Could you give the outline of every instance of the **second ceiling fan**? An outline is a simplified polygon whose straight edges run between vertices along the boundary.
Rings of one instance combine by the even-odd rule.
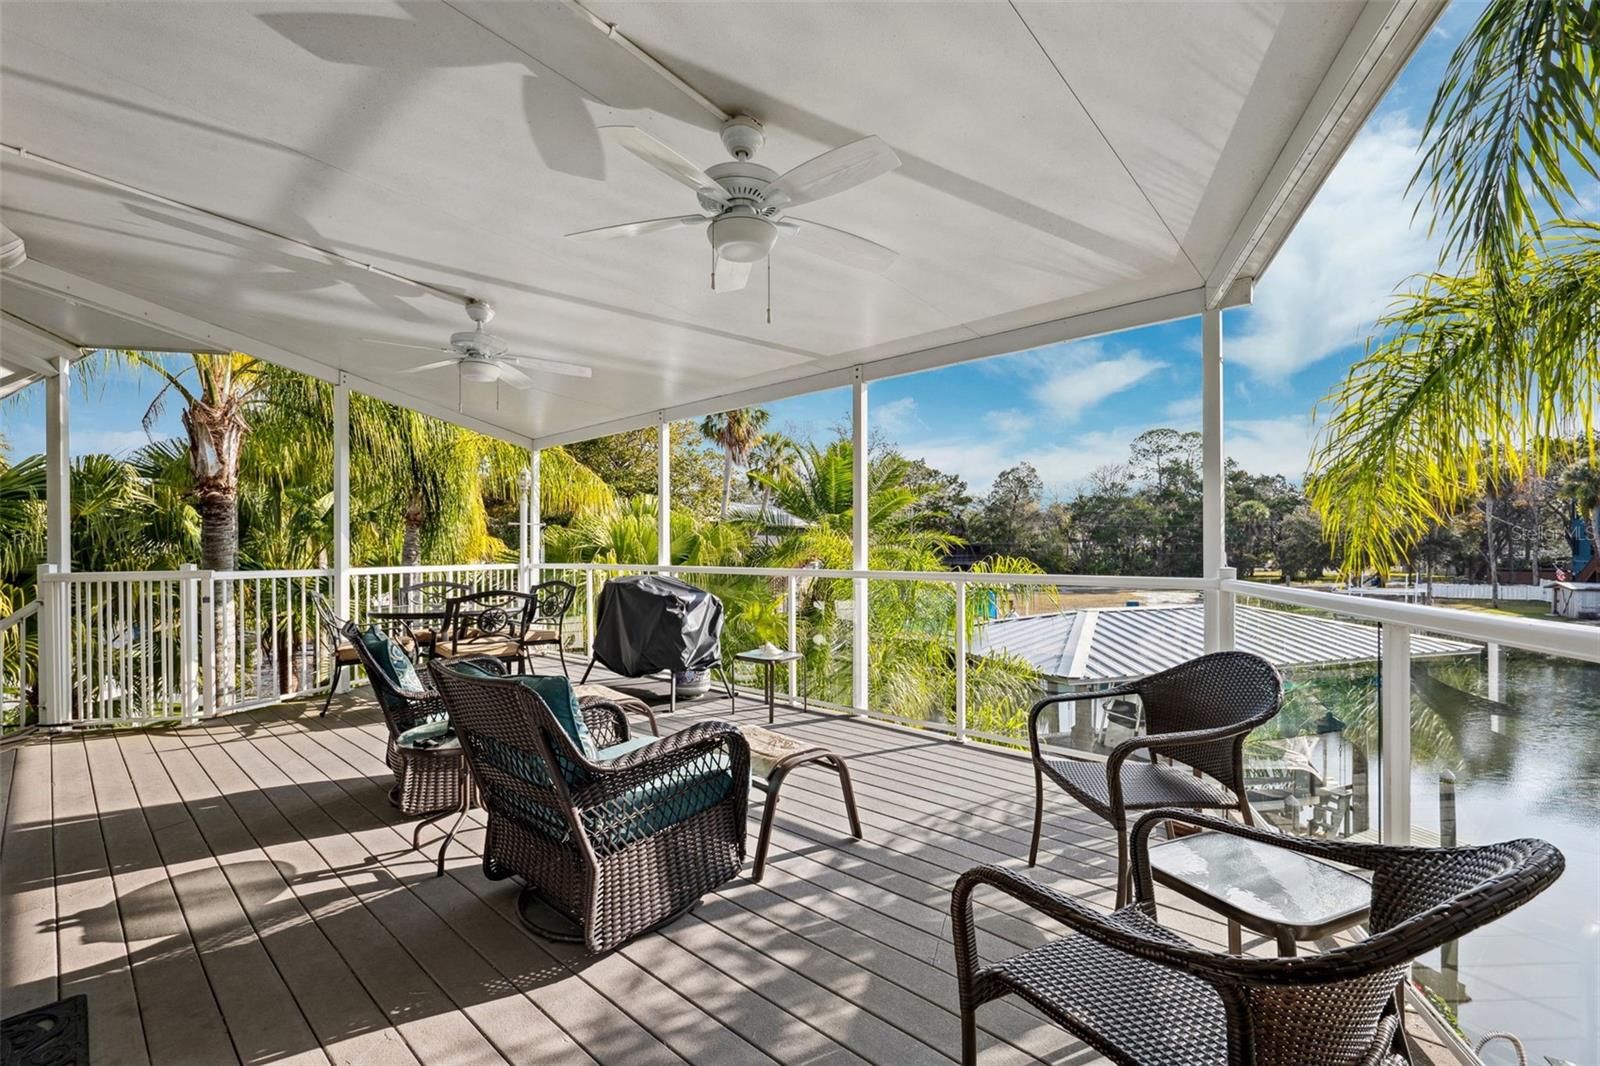
[[[581,231],[567,235],[576,239],[599,240],[636,236],[703,223],[713,251],[712,288],[719,292],[744,288],[752,265],[766,258],[782,234],[792,234],[798,248],[868,271],[884,272],[897,256],[896,251],[860,236],[812,221],[785,215],[787,209],[838,194],[900,167],[900,157],[878,136],[869,136],[823,153],[781,175],[752,159],[765,140],[760,123],[747,116],[736,116],[723,125],[721,137],[733,160],[702,169],[646,131],[636,126],[601,126],[606,136],[671,178],[696,191],[701,208],[708,213],[657,218]]]

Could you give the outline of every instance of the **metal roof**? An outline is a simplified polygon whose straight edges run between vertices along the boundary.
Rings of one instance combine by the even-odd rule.
[[[1086,609],[1058,614],[996,619],[982,626],[971,644],[975,655],[1003,651],[1023,658],[1047,676],[1080,681],[1109,682],[1139,677],[1179,664],[1204,653],[1204,606],[1198,603],[1185,605]],[[1379,654],[1379,628],[1285,610],[1242,605],[1236,607],[1236,648],[1261,655],[1279,667],[1375,662]],[[1413,634],[1412,658],[1479,654],[1479,645]]]

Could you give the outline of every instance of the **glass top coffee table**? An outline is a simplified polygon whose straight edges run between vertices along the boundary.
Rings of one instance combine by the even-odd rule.
[[[1230,953],[1242,954],[1240,926],[1275,939],[1281,956],[1295,956],[1298,942],[1317,940],[1367,920],[1372,890],[1368,881],[1327,862],[1271,844],[1223,832],[1207,831],[1180,837],[1151,846],[1149,855],[1154,881],[1228,918]]]

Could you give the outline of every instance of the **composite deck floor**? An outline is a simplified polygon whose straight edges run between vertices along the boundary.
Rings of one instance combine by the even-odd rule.
[[[482,814],[474,813],[449,853],[445,877],[433,876],[440,826],[412,851],[410,821],[388,804],[383,721],[362,689],[319,718],[320,702],[289,702],[184,728],[36,737],[0,749],[1,991],[6,1015],[81,992],[88,995],[96,1063],[507,1063],[948,1064],[960,1049],[947,910],[956,874],[978,862],[1024,865],[1032,800],[1032,774],[1025,759],[861,720],[780,707],[777,729],[841,751],[851,766],[866,839],[850,839],[836,777],[814,768],[799,770],[784,784],[767,872],[759,885],[742,875],[673,925],[601,958],[529,936],[514,913],[515,885],[485,880],[478,859]],[[1108,829],[1063,797],[1052,798],[1038,877],[1099,907],[1112,902]],[[1098,1058],[1022,1006],[1002,1002],[982,1009],[983,1063],[1091,1063]],[[1043,942],[1052,926],[998,898],[980,911],[986,958]],[[1174,901],[1161,916],[1192,939],[1221,948],[1225,930],[1197,909]],[[709,716],[728,717],[728,703],[708,698],[661,717],[663,732]],[[743,697],[735,721],[765,724],[765,708]],[[751,853],[763,801],[752,796]]]

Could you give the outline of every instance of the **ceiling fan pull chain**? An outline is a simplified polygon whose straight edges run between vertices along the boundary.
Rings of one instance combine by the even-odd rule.
[[[771,269],[772,257],[770,252],[766,259],[767,291],[766,321],[769,326],[772,322],[772,298]]]

